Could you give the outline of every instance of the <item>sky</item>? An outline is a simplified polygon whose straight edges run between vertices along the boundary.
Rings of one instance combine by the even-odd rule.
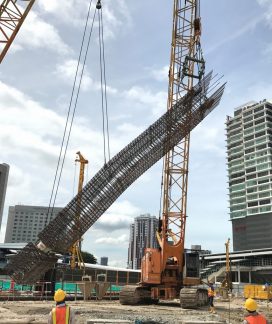
[[[0,67],[0,163],[10,164],[10,171],[0,238],[3,243],[7,219],[8,207],[18,204],[48,206],[70,99],[89,1],[77,0],[37,0]],[[234,108],[252,100],[272,99],[272,4],[270,0],[201,0],[202,34],[201,42],[207,70],[223,76],[227,84],[221,104],[198,126],[194,129],[191,136],[186,237],[185,246],[190,248],[191,244],[197,244],[214,252],[224,252],[224,244],[232,234],[229,218],[227,180],[225,122],[227,115],[233,116]],[[142,1],[102,0],[103,9],[110,143],[111,156],[115,155],[127,144],[166,111],[172,20],[172,1],[156,0]],[[104,161],[99,64],[98,25],[96,20],[88,54],[68,149],[57,199],[56,206],[65,206],[75,194],[76,188],[74,179],[78,177],[78,167],[74,162],[78,150],[90,161],[85,176],[88,181],[103,165]],[[129,226],[137,216],[147,213],[159,217],[162,161],[159,161],[125,192],[84,236],[83,248],[97,257],[108,256],[110,265],[126,267],[129,233]]]

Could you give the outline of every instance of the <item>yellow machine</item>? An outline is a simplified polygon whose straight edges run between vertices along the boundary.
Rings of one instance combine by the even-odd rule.
[[[232,279],[230,263],[229,253],[230,239],[227,239],[229,240],[225,243],[226,255],[226,266],[225,277],[220,286],[219,291],[220,296],[226,299],[228,298],[228,294],[232,291]]]
[[[71,254],[70,266],[73,271],[77,266],[81,269],[85,270],[85,266],[81,253],[81,238],[79,238],[77,242],[72,246],[70,250]],[[84,181],[84,177],[85,165],[88,164],[88,160],[85,159],[80,152],[75,153],[78,155],[78,156],[75,161],[80,163],[79,181],[78,184],[78,210],[81,210],[80,206],[81,202],[81,196],[80,194],[82,190]],[[80,214],[76,216],[79,218]]]
[[[262,285],[245,285],[244,288],[244,297],[246,298],[250,298],[264,300],[272,300],[272,286]]]

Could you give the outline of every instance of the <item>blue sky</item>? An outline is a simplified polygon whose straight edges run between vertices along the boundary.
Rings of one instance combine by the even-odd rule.
[[[82,0],[37,0],[0,68],[0,162],[8,163],[11,168],[1,235],[3,241],[8,206],[17,204],[48,205],[76,66],[88,3]],[[201,244],[203,248],[218,252],[224,250],[224,243],[231,234],[231,225],[229,221],[227,188],[225,126],[226,115],[233,115],[233,109],[251,100],[271,99],[272,45],[272,3],[268,0],[201,0],[202,29],[202,46],[208,71],[212,69],[224,77],[228,84],[221,104],[192,132],[189,177],[188,204],[188,219],[186,233],[186,246]],[[105,42],[109,109],[110,143],[112,154],[116,153],[128,143],[166,110],[166,103],[168,82],[167,78],[169,61],[172,20],[172,2],[161,0],[138,1],[102,0],[104,4]],[[161,161],[132,185],[85,236],[83,247],[99,257],[108,256],[110,265],[126,266],[129,225],[138,214],[147,213],[158,216],[161,178]],[[102,124],[99,85],[99,70],[97,32],[97,23],[91,44],[70,143],[57,202],[58,207],[66,205],[73,196],[74,162],[75,154],[79,149],[89,161],[88,180],[103,166]]]

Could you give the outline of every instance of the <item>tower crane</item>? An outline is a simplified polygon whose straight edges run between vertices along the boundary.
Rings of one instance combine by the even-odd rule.
[[[180,298],[181,307],[194,308],[207,302],[207,290],[200,288],[191,288],[200,284],[199,272],[197,267],[198,261],[198,254],[184,254],[185,231],[187,202],[188,172],[190,137],[189,132],[180,143],[166,153],[164,160],[163,191],[163,203],[162,214],[159,224],[159,230],[157,234],[160,249],[147,248],[142,261],[141,272],[141,286],[126,286],[120,294],[120,303],[125,304],[134,304],[150,299],[154,301],[161,299],[173,299]],[[193,88],[203,78],[205,70],[205,62],[202,54],[200,40],[201,33],[200,0],[174,0],[171,50],[170,59],[169,80],[167,110],[171,110],[181,97],[189,93]]]
[[[34,4],[35,0],[19,0],[21,1],[13,0],[2,0],[2,3],[0,5],[0,63],[2,62],[8,50],[17,34],[29,12]]]
[[[75,162],[79,162],[80,164],[79,178],[78,185],[77,207],[76,219],[75,222],[77,227],[80,227],[80,224],[78,220],[80,219],[81,203],[81,193],[83,188],[84,178],[85,165],[88,164],[88,160],[86,160],[83,156],[79,150],[76,154],[77,154],[77,159],[76,157]],[[79,268],[84,270],[85,269],[85,265],[81,254],[81,237],[79,237],[77,241],[73,244],[70,250],[71,252],[70,266],[73,271],[76,267],[77,263]],[[78,228],[79,233],[81,232],[80,228]]]

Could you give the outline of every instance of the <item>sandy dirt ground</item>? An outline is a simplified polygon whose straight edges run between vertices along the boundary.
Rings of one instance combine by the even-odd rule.
[[[139,323],[156,323],[160,324],[167,323],[174,324],[190,322],[199,323],[241,323],[243,320],[244,312],[243,308],[244,300],[237,298],[230,301],[232,302],[224,302],[215,300],[216,314],[210,314],[207,307],[197,310],[189,310],[181,309],[178,303],[161,302],[157,305],[127,306],[120,305],[118,301],[90,301],[86,302],[80,301],[67,303],[76,310],[77,324],[85,324],[87,319],[111,319],[116,323],[122,320],[126,320],[133,324],[137,319]],[[49,301],[6,301],[0,303],[0,324],[18,323],[22,323],[43,324],[47,323],[48,315],[54,303]],[[272,323],[272,302],[258,301],[260,313],[266,316],[270,323]]]

